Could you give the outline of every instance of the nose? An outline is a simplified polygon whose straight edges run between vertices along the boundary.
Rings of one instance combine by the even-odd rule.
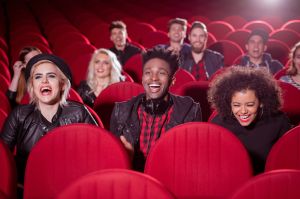
[[[153,80],[157,80],[158,78],[158,74],[156,73],[152,73],[151,78]]]
[[[242,106],[241,108],[241,112],[242,114],[246,114],[248,111],[246,106]]]
[[[44,76],[42,79],[43,84],[44,83],[48,83],[48,79],[47,76]]]

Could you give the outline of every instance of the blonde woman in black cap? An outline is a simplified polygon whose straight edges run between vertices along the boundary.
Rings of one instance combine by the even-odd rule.
[[[27,158],[32,148],[39,140],[43,136],[53,128],[73,123],[88,123],[97,125],[94,119],[84,105],[71,101],[66,101],[71,84],[72,77],[68,66],[63,60],[56,56],[47,54],[38,54],[29,61],[25,70],[25,77],[29,94],[31,99],[31,103],[27,105],[21,105],[15,108],[9,116],[5,123],[0,137],[9,147],[13,151],[16,146],[17,151],[16,156],[16,161],[18,172],[18,179],[19,183],[23,183],[24,170],[25,168]]]

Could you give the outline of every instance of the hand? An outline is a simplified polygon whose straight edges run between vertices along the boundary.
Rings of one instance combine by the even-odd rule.
[[[21,73],[22,69],[26,67],[25,66],[21,61],[16,61],[13,66],[14,76],[15,77],[19,78]]]
[[[121,141],[128,152],[129,155],[132,161],[134,153],[134,148],[131,143],[127,141],[125,137],[122,135],[121,134],[120,139]]]

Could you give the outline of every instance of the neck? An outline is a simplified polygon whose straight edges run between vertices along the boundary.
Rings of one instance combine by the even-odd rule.
[[[96,79],[97,83],[97,87],[109,84],[110,82],[110,76],[105,76],[107,77],[97,77]]]
[[[202,60],[204,54],[203,50],[201,53],[196,53],[192,51],[192,55],[194,59],[195,63],[197,63]]]
[[[59,101],[58,103],[51,105],[39,103],[39,109],[42,115],[50,122],[51,122],[53,117],[57,112],[59,105]]]
[[[115,45],[115,48],[118,50],[123,51],[125,48],[126,44],[121,44],[123,45]]]
[[[170,45],[171,47],[181,49],[181,47],[183,43],[183,41],[181,42],[176,42],[170,41]]]
[[[262,63],[263,59],[262,61],[262,56],[258,58],[249,57],[250,62],[251,62],[257,65],[261,63]]]

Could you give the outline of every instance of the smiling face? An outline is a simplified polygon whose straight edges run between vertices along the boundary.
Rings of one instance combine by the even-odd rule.
[[[44,104],[45,105],[54,105],[60,102],[61,96],[62,91],[65,87],[61,78],[59,69],[52,63],[47,62],[37,65],[34,69],[33,67],[32,80],[32,85],[33,93],[35,97],[37,100],[37,102],[40,106]]]
[[[189,35],[189,39],[192,49],[193,52],[197,53],[201,53],[206,47],[207,37],[207,33],[202,29],[197,27],[193,29],[192,29]]]
[[[253,35],[249,40],[246,45],[246,49],[247,49],[250,60],[253,59],[262,59],[263,53],[266,51],[267,47],[265,43],[264,42],[262,37],[258,35]]]
[[[171,42],[180,43],[182,43],[184,39],[186,36],[186,31],[185,31],[183,26],[181,24],[175,23],[171,25],[168,33],[168,37],[169,37]]]
[[[159,58],[153,58],[146,62],[143,69],[142,83],[146,94],[146,98],[149,99],[158,99],[165,96],[167,93],[169,89],[169,87],[172,81],[171,76],[171,72],[169,64],[165,61]]]
[[[124,47],[126,43],[126,39],[127,35],[126,30],[118,28],[114,28],[111,30],[111,34],[110,38],[111,40],[114,44],[116,48],[120,48]]]
[[[97,79],[98,78],[110,78],[112,66],[111,61],[109,56],[103,53],[99,53],[95,58],[94,63],[94,73]]]
[[[231,109],[233,114],[241,126],[249,126],[255,119],[257,115],[259,106],[259,101],[255,94],[256,93],[252,90],[241,90],[243,91],[238,91],[233,94],[231,101]]]

